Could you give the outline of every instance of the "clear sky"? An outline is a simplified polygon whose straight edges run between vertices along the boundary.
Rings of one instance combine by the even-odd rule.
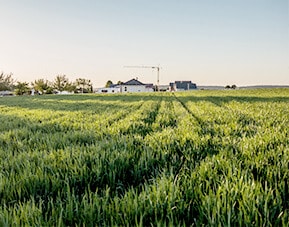
[[[41,78],[52,80],[59,74],[66,74],[71,81],[79,77],[93,80],[94,87],[102,87],[109,78],[114,82],[127,80],[137,77],[140,81],[148,83],[156,83],[158,73],[153,69],[129,68],[123,67],[129,65],[137,65],[160,66],[160,84],[167,84],[172,81],[179,80],[191,80],[199,85],[259,85],[263,84],[284,85],[289,85],[289,13],[288,0],[48,0],[0,0],[0,71],[11,73],[20,81],[30,82]]]

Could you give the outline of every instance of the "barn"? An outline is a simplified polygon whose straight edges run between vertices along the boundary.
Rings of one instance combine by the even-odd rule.
[[[192,81],[176,81],[172,83],[170,83],[170,90],[173,91],[179,91],[192,90],[197,89],[197,88],[196,84],[191,82]]]

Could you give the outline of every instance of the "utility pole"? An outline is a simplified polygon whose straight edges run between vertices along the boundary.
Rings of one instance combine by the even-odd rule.
[[[159,91],[159,81],[160,67],[158,66],[125,66],[123,67],[130,68],[146,68],[157,69],[157,91]]]

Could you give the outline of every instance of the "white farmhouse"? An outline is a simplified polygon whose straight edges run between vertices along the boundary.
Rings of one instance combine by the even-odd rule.
[[[153,86],[153,84],[144,84],[136,79],[132,79],[120,85],[120,92],[126,93],[133,92],[152,92],[154,91]]]
[[[109,93],[107,94],[119,93],[120,91],[120,87],[118,84],[117,86],[107,87],[109,88],[104,87],[106,88],[101,88],[97,89],[97,91],[95,92],[100,93]]]

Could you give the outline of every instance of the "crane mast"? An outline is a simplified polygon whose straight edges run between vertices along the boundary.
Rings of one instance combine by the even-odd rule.
[[[123,67],[130,68],[147,68],[156,69],[157,71],[157,91],[159,91],[159,81],[160,67],[158,66],[125,66]]]

